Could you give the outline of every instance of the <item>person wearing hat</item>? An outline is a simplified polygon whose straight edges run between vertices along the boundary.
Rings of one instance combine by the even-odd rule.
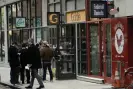
[[[40,49],[40,55],[42,60],[43,66],[43,79],[45,82],[46,78],[46,70],[48,69],[50,76],[50,81],[53,81],[53,75],[51,67],[51,62],[53,55],[53,51],[49,46],[48,42],[47,41],[44,41],[43,40],[42,45]]]

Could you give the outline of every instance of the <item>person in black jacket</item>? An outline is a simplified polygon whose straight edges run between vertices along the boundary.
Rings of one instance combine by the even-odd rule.
[[[22,46],[22,48],[19,53],[20,53],[20,58],[21,68],[21,72],[20,70],[21,74],[21,78],[22,84],[24,84],[25,78],[24,74],[26,70],[27,84],[28,83],[30,83],[30,71],[27,69],[25,69],[25,68],[27,64],[28,57],[27,52],[26,43],[23,43]]]
[[[28,56],[28,63],[30,66],[31,70],[31,74],[32,78],[29,86],[25,87],[28,88],[32,88],[33,87],[34,79],[36,78],[38,82],[40,85],[37,89],[45,88],[44,87],[44,86],[43,82],[41,78],[38,74],[38,69],[42,67],[41,62],[40,54],[39,50],[34,44],[34,43],[33,39],[29,39],[28,41],[29,45],[27,52]]]
[[[18,82],[19,71],[20,65],[18,52],[17,45],[16,41],[15,43],[14,41],[10,47],[9,46],[8,53],[8,61],[11,69],[10,72],[10,79],[11,77],[10,81],[12,84],[16,84],[20,82]]]

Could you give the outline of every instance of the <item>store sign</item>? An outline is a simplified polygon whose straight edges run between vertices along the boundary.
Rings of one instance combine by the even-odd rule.
[[[16,20],[16,28],[21,28],[26,27],[26,19],[22,17],[17,17]]]
[[[60,12],[47,12],[47,21],[48,25],[56,25],[60,24]]]
[[[107,10],[107,1],[91,1],[91,18],[107,18],[108,15]]]
[[[79,11],[67,12],[66,15],[67,23],[81,22],[82,22],[86,21],[86,17],[85,10],[81,10]]]

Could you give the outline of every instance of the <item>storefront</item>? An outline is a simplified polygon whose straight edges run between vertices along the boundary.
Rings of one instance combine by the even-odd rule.
[[[76,59],[74,59],[78,62],[76,63],[77,69],[77,75],[83,75],[83,76],[87,75],[87,66],[88,62],[87,64],[86,51],[86,28],[85,21],[86,19],[85,10],[78,10],[80,11],[76,10],[78,11],[71,11],[66,13],[66,18],[67,26],[72,27],[73,27],[72,30],[74,30],[75,34],[73,34],[75,37],[76,45],[75,43],[76,47]],[[69,30],[68,28],[67,30]]]

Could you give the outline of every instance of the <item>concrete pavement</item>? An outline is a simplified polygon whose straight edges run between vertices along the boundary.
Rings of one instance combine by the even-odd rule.
[[[54,80],[54,82],[46,81],[45,83],[44,81],[45,89],[111,89],[111,86],[110,85],[102,84],[98,84],[86,82],[77,80],[61,80],[63,81]],[[10,69],[5,67],[0,67],[1,82],[11,85],[9,81],[10,79]],[[21,84],[16,86],[23,89],[28,85],[26,84],[21,85],[23,84]],[[33,89],[37,89],[35,88],[39,86],[39,85],[35,79],[35,82],[33,88]],[[49,76],[47,75],[48,76],[47,79],[49,79]]]

